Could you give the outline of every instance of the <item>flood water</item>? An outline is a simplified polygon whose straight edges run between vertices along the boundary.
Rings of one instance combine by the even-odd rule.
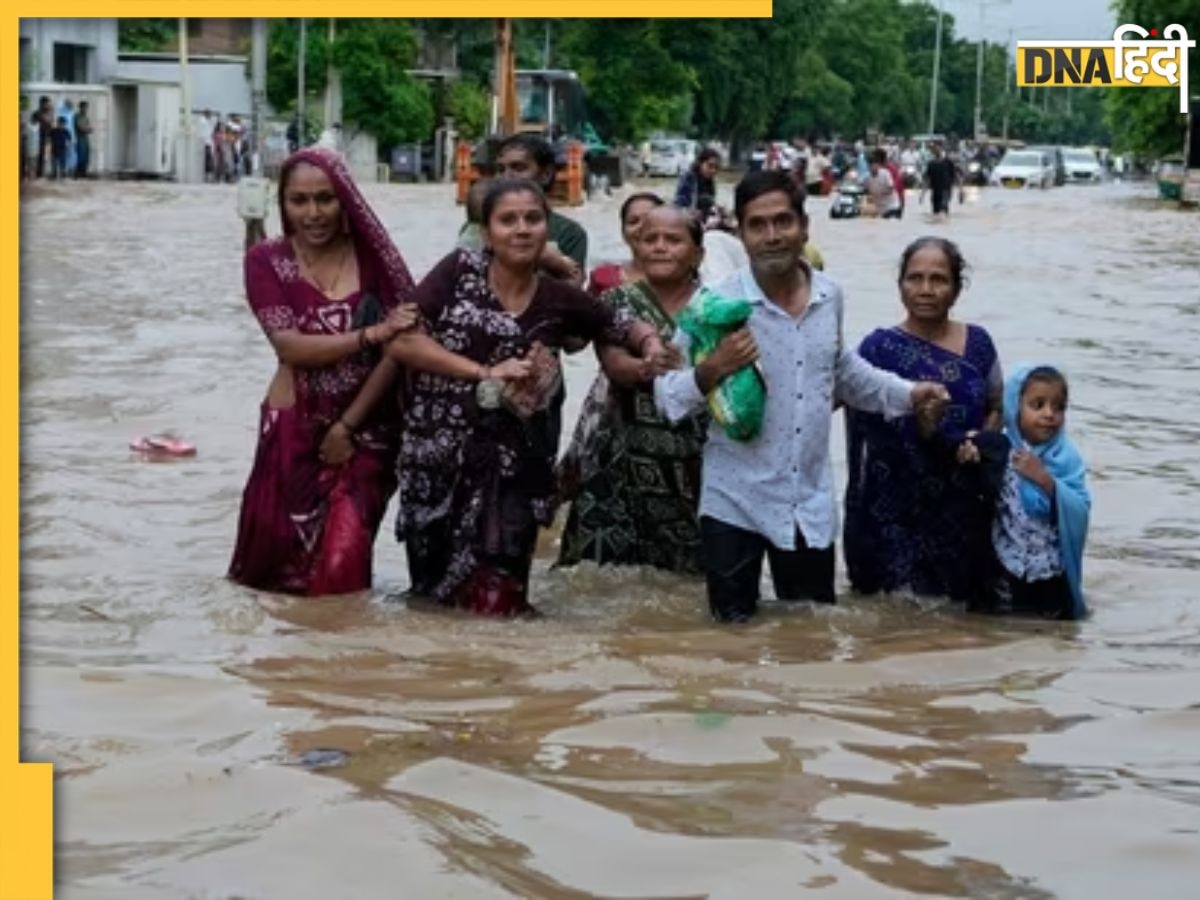
[[[377,589],[369,596],[308,602],[255,593],[223,580],[273,355],[243,301],[240,224],[232,187],[100,183],[33,188],[21,199],[23,758],[56,763],[58,896],[83,900],[446,897],[779,897],[1192,898],[1200,875],[1200,215],[1159,207],[1148,184],[973,193],[948,224],[933,225],[912,204],[903,222],[830,221],[825,200],[811,202],[813,238],[847,291],[847,340],[900,319],[895,266],[904,243],[925,232],[958,240],[973,270],[957,314],[990,329],[1005,362],[1053,360],[1071,377],[1070,429],[1089,463],[1095,502],[1084,577],[1094,616],[1082,625],[977,619],[939,602],[845,596],[836,609],[766,607],[750,627],[721,628],[709,622],[701,584],[650,572],[547,571],[554,536],[546,537],[532,588],[544,621],[496,622],[410,609],[387,597],[405,588],[404,557],[386,522],[377,545]],[[419,276],[452,245],[462,215],[448,186],[369,185],[364,190]],[[134,436],[171,429],[199,446],[196,458],[158,465],[137,460],[126,449]],[[592,261],[619,257],[616,196],[572,212],[592,234]],[[577,409],[595,366],[587,353],[569,361],[570,409]],[[340,750],[319,769],[301,764],[314,749]],[[834,438],[838,485],[844,485],[840,438]]]

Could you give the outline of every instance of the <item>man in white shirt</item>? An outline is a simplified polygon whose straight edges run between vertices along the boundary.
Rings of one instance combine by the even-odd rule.
[[[803,200],[786,172],[764,171],[748,173],[735,190],[735,207],[750,265],[711,286],[723,296],[750,300],[754,308],[746,327],[726,337],[713,353],[694,367],[667,372],[654,382],[657,406],[674,421],[702,407],[708,394],[728,375],[758,360],[768,390],[762,432],[751,441],[736,441],[712,425],[704,452],[701,515],[702,557],[705,561],[709,604],[714,617],[721,621],[746,621],[757,609],[763,555],[768,556],[778,599],[833,603],[836,509],[829,453],[829,429],[835,402],[898,417],[927,404],[942,406],[949,400],[944,385],[911,382],[867,364],[856,352],[842,348],[842,289],[824,273],[812,269],[801,257],[808,233],[803,223]],[[680,329],[673,342],[689,360],[687,336]]]
[[[215,169],[213,136],[216,120],[211,109],[206,109],[195,119],[197,132],[204,138],[205,169],[205,180],[212,180]]]
[[[866,183],[866,190],[875,214],[881,218],[900,218],[902,214],[902,202],[896,188],[895,177],[888,167],[886,153],[880,147],[870,154],[869,169],[869,176]]]

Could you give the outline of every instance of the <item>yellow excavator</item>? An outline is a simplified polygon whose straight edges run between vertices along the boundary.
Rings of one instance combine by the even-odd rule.
[[[599,139],[587,120],[584,90],[575,71],[552,69],[517,69],[511,19],[496,19],[492,113],[489,137],[476,146],[463,142],[459,144],[456,155],[457,199],[463,203],[471,185],[489,169],[499,142],[511,134],[532,133],[545,137],[555,148],[558,161],[558,174],[549,199],[558,204],[577,205],[584,203],[589,180],[602,178],[611,186],[621,186],[622,174],[619,157]]]

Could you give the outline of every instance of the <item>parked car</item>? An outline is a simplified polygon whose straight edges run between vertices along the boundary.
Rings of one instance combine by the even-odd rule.
[[[1009,150],[991,173],[991,183],[996,186],[1025,188],[1029,187],[1046,188],[1052,185],[1055,179],[1053,162],[1047,152],[1033,149]]]
[[[1063,153],[1069,181],[1077,183],[1097,183],[1102,180],[1103,168],[1095,153],[1091,150],[1086,148],[1067,148]]]
[[[683,139],[659,139],[650,141],[650,152],[646,170],[649,176],[676,177],[684,173],[693,162],[697,153],[695,141]]]
[[[1026,148],[1035,151],[1041,151],[1049,155],[1054,175],[1053,183],[1058,186],[1064,185],[1067,180],[1067,170],[1062,147],[1051,145],[1040,145]]]

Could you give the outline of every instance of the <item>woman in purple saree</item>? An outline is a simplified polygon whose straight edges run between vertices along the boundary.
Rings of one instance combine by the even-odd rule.
[[[329,150],[304,149],[289,157],[280,173],[279,194],[284,235],[255,245],[245,256],[246,297],[280,362],[262,406],[256,458],[243,497],[237,540],[229,572],[231,579],[254,588],[309,596],[357,591],[371,587],[373,540],[396,484],[394,469],[398,443],[399,410],[394,400],[396,367],[378,348],[417,320],[415,307],[405,305],[414,285],[403,259],[354,184],[342,158]]]
[[[949,313],[962,290],[964,261],[955,244],[939,238],[919,238],[903,252],[899,285],[907,316],[899,326],[874,331],[864,339],[858,351],[869,363],[913,380],[941,382],[952,398],[940,422],[923,421],[915,414],[889,421],[876,414],[847,410],[848,480],[845,506],[844,551],[850,583],[860,593],[908,590],[921,596],[947,596],[956,600],[971,600],[982,588],[991,555],[990,526],[995,494],[982,474],[987,467],[958,464],[955,452],[970,431],[1000,428],[999,411],[1003,380],[995,347],[984,328],[951,320]]]

